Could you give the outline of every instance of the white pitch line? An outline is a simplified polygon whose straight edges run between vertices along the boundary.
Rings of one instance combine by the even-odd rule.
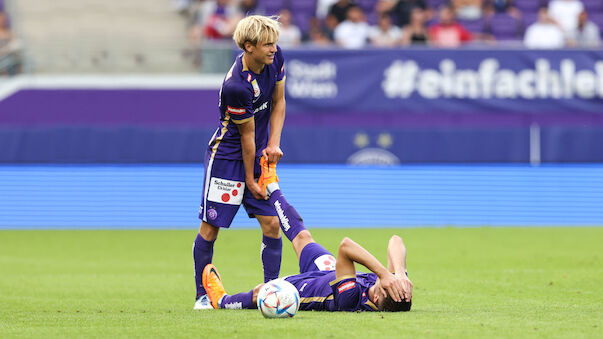
[[[75,76],[64,76],[42,75],[33,76],[29,75],[21,75],[9,79],[0,83],[0,101],[4,100],[20,90],[25,89],[46,89],[50,90],[57,89],[219,89],[223,80],[223,75],[207,75],[183,76],[179,75],[173,76],[123,75],[97,75]]]

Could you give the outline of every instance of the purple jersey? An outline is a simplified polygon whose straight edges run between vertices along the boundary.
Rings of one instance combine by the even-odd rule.
[[[243,54],[238,56],[226,76],[221,88],[219,105],[220,117],[220,124],[209,143],[208,152],[211,158],[234,160],[242,160],[242,152],[239,132],[237,125],[248,121],[253,118],[255,122],[256,157],[261,156],[261,152],[267,145],[269,134],[269,125],[273,91],[277,82],[284,81],[284,59],[280,47],[277,46],[273,64],[266,65],[260,74],[256,74],[249,69],[243,59]]]
[[[337,280],[335,271],[312,271],[290,276],[284,279],[293,284],[299,292],[300,296],[300,310],[337,311],[378,311],[374,303],[369,300],[369,288],[375,284],[377,277],[375,273],[365,273],[357,272],[356,276],[343,277]]]

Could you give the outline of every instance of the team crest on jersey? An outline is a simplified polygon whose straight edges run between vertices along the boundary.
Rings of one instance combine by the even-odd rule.
[[[251,83],[253,87],[254,92],[254,96],[255,98],[259,97],[260,93],[260,89],[256,79],[253,79]]]
[[[230,180],[213,177],[211,177],[208,195],[208,201],[232,205],[239,205],[242,203],[245,186],[244,182]]]

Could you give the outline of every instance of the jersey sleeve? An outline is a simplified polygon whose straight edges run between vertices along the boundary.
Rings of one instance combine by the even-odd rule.
[[[245,84],[230,84],[223,88],[223,105],[224,105],[226,114],[230,116],[231,121],[236,124],[241,124],[248,121],[253,118],[254,113],[252,108],[253,90],[250,86],[245,86]]]
[[[339,278],[330,283],[333,293],[335,311],[355,311],[359,309],[359,306],[362,300],[362,291],[360,285],[356,281],[356,276],[351,275]]]
[[[284,57],[281,49],[278,45],[277,47],[277,51],[275,56],[275,60],[277,63],[278,69],[277,82],[280,82],[285,80],[285,62]]]

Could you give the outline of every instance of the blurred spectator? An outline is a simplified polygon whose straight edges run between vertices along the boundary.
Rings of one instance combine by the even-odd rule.
[[[439,12],[439,23],[432,25],[429,29],[429,39],[433,45],[440,47],[452,48],[457,47],[464,43],[471,41],[473,38],[471,33],[462,25],[456,22],[454,18],[454,9],[449,5],[443,5]]]
[[[5,51],[6,49],[10,44],[13,40],[13,34],[11,30],[10,29],[8,22],[8,18],[4,11],[0,11],[0,50]]]
[[[592,22],[588,20],[588,15],[586,11],[582,11],[579,15],[578,20],[578,26],[574,31],[570,32],[570,36],[569,43],[571,46],[582,47],[586,47],[591,48],[600,46],[600,31],[597,25]]]
[[[204,36],[209,39],[230,39],[236,25],[242,16],[233,0],[217,0],[215,9],[208,19],[203,28]]]
[[[583,4],[578,0],[552,0],[549,4],[548,10],[550,17],[558,23],[563,30],[565,34],[568,34],[576,29],[578,25],[578,17],[580,13],[584,10]]]
[[[376,6],[376,11],[380,14],[387,13],[393,16],[394,19],[397,26],[402,27],[406,26],[410,21],[411,12],[413,8],[418,7],[426,11],[428,8],[424,0],[379,0]]]
[[[356,5],[351,1],[349,0],[339,0],[331,6],[328,13],[329,15],[333,15],[337,20],[340,23],[344,21],[348,18],[347,15],[348,10],[352,7]]]
[[[318,0],[316,6],[316,17],[320,20],[324,20],[327,16],[329,12],[331,7],[338,1],[336,0]]]
[[[194,6],[191,21],[191,27],[189,30],[189,37],[194,43],[204,39],[230,39],[236,25],[242,17],[242,15],[237,2],[233,0],[199,0]]]
[[[299,28],[291,23],[291,12],[287,9],[282,9],[279,13],[280,20],[281,26],[278,43],[282,47],[289,47],[296,46],[300,45],[301,41],[301,32]]]
[[[538,21],[527,28],[524,38],[524,44],[527,48],[542,49],[547,49],[564,48],[565,42],[564,33],[555,20],[550,17],[546,7],[539,8],[538,17]]]
[[[401,37],[401,29],[398,27],[392,24],[392,20],[390,16],[385,14],[380,14],[378,21],[378,25],[370,27],[369,35],[369,39],[371,44],[377,47],[393,47],[399,44]]]
[[[402,36],[401,41],[402,45],[421,44],[426,44],[428,41],[428,31],[426,27],[426,14],[424,10],[419,7],[414,7],[411,13],[410,23],[402,28]]]
[[[484,11],[486,15],[492,15],[495,13],[506,13],[517,19],[521,18],[521,12],[514,4],[514,0],[487,0],[484,6]]]
[[[0,74],[4,74],[13,75],[20,72],[21,64],[22,59],[21,59],[19,43],[15,38],[9,26],[7,14],[3,11],[0,11]]]
[[[482,17],[482,0],[452,0],[451,2],[455,12],[457,18],[463,20],[476,20]]]
[[[245,16],[255,14],[262,14],[258,12],[257,0],[240,0],[239,7],[240,12]]]
[[[356,49],[365,47],[366,45],[369,34],[369,26],[366,21],[364,13],[360,7],[356,6],[353,6],[348,9],[347,15],[347,19],[338,25],[335,29],[334,35],[336,43],[341,46],[348,49]]]
[[[185,15],[188,11],[192,4],[192,0],[172,0],[172,4],[175,9],[181,14]],[[0,4],[1,4],[1,0],[0,0]]]
[[[332,45],[332,40],[329,34],[325,31],[321,25],[319,20],[316,18],[311,18],[310,25],[308,35],[308,43],[315,46],[320,46],[324,47]],[[332,17],[336,24],[336,18]]]

